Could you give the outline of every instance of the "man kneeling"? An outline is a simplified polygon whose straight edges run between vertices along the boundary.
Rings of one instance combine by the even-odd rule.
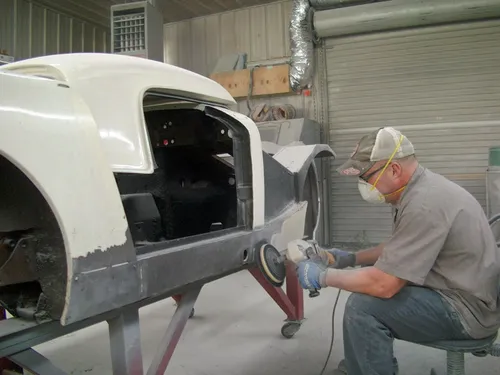
[[[332,264],[323,256],[324,261],[310,260],[299,263],[297,269],[300,282],[304,289],[333,287],[352,292],[345,307],[343,330],[345,364],[341,364],[336,372],[351,375],[388,375],[397,373],[397,362],[393,357],[393,342],[395,338],[417,343],[423,343],[444,340],[479,339],[493,335],[500,328],[500,252],[482,207],[472,195],[460,186],[420,165],[416,159],[413,145],[402,133],[387,126],[361,138],[349,160],[337,170],[341,175],[357,176],[360,195],[369,203],[390,203],[395,209],[393,234],[386,242],[374,248],[353,253],[336,249],[328,250],[336,261]],[[357,265],[368,266],[349,270],[343,269]]]

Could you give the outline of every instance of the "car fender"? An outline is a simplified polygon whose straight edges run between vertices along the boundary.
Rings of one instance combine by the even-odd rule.
[[[274,153],[273,158],[283,166],[292,176],[294,188],[294,195],[296,200],[309,202],[303,228],[305,236],[318,240],[318,231],[321,230],[319,226],[321,219],[325,214],[322,207],[322,199],[326,199],[325,192],[320,189],[324,186],[318,182],[323,176],[318,176],[317,165],[315,162],[322,158],[331,157],[335,158],[336,155],[329,145],[323,144],[306,145],[300,144],[292,144],[287,146],[282,147]]]
[[[311,165],[315,159],[327,157],[336,157],[336,155],[329,145],[323,144],[317,144],[313,145],[295,145],[282,147],[273,157],[292,173],[296,175],[296,182],[298,187],[303,186],[307,176],[307,174]]]
[[[96,268],[109,267],[127,262],[136,258],[119,192],[107,159],[101,147],[99,132],[91,114],[82,98],[67,85],[59,81],[0,72],[0,117],[2,125],[2,133],[0,139],[0,153],[25,174],[42,194],[55,216],[64,240],[67,266],[67,281],[65,314],[72,301],[72,289],[79,287],[74,282],[79,273],[89,272]],[[99,300],[93,299],[92,304],[100,304]],[[130,279],[135,280],[132,273]]]

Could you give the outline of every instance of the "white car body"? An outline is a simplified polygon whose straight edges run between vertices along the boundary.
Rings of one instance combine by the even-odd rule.
[[[199,103],[203,108],[242,125],[248,134],[251,165],[252,218],[251,229],[255,231],[270,225],[266,221],[264,164],[262,146],[258,129],[250,118],[227,108],[236,102],[223,87],[208,78],[174,66],[140,58],[108,54],[86,54],[82,53],[40,57],[8,64],[0,68],[0,119],[1,123],[0,154],[28,178],[47,202],[56,219],[64,242],[65,262],[67,276],[61,321],[66,324],[133,302],[147,295],[141,283],[144,270],[133,271],[132,263],[138,259],[129,231],[129,226],[114,174],[150,175],[155,171],[155,162],[145,119],[143,103],[145,95],[152,91],[178,100]],[[281,222],[279,231],[273,229],[270,237],[276,238],[282,248],[290,240],[303,237],[306,206],[299,203],[288,207],[290,217]],[[0,231],[19,230],[33,226],[28,215],[17,215],[4,204],[6,214],[0,219]],[[302,151],[298,153],[299,162],[289,168],[292,174],[300,172],[302,166],[323,151],[330,155],[335,155],[328,147],[315,151],[315,146],[293,146]],[[102,285],[108,277],[114,280],[126,277],[128,285],[108,283],[102,292]],[[81,300],[84,293],[91,293],[93,307],[85,306]],[[279,152],[275,160],[290,165],[290,158],[280,161]],[[107,276],[97,276],[104,268]]]

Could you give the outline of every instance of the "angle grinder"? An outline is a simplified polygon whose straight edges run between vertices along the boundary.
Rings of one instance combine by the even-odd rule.
[[[320,256],[320,249],[316,242],[299,239],[300,240],[294,240],[288,243],[286,252],[282,254],[272,245],[268,243],[262,244],[258,250],[256,258],[257,264],[266,279],[275,287],[281,287],[285,281],[286,273],[286,268],[285,261],[288,260],[296,264],[304,260],[313,259]],[[315,297],[320,294],[317,289],[309,290],[309,297]]]

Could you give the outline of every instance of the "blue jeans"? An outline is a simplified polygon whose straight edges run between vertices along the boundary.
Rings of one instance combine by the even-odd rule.
[[[349,298],[346,304],[343,323],[343,332],[345,363],[348,375],[388,375],[394,373],[393,350],[393,339],[399,339],[416,343],[422,343],[443,340],[471,339],[463,327],[455,310],[436,292],[430,289],[416,286],[406,286],[391,299],[384,299],[353,293]]]

